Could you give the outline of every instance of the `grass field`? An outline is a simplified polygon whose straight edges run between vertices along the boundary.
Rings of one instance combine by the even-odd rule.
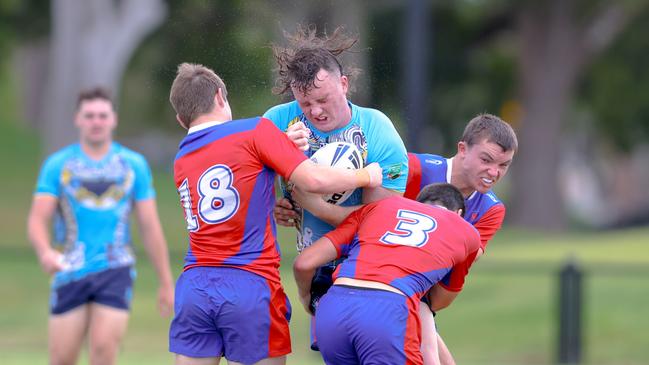
[[[554,235],[508,230],[499,233],[490,246],[487,255],[473,268],[465,290],[452,307],[441,312],[438,318],[439,328],[460,364],[554,364],[557,332],[557,271],[568,257],[574,257],[585,270],[584,364],[649,364],[649,228],[611,232],[591,232]],[[15,126],[3,125],[0,129],[0,162],[3,167],[3,188],[0,192],[0,287],[3,298],[0,302],[0,364],[46,364],[46,335],[48,279],[40,270],[25,237],[25,219],[40,161],[38,143],[31,133]],[[119,363],[142,365],[172,363],[172,357],[166,351],[168,319],[160,319],[155,309],[155,278],[138,241],[140,257],[132,318]],[[280,229],[280,241],[284,251],[283,280],[294,305],[292,327],[294,354],[289,357],[289,364],[321,364],[318,355],[307,350],[307,319],[297,300],[289,267],[296,253],[293,248],[294,236],[291,231]],[[172,254],[172,266],[178,275],[187,241],[173,183],[168,173],[157,172],[156,181],[161,217]]]

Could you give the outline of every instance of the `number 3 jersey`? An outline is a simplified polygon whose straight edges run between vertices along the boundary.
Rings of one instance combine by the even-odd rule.
[[[287,103],[275,106],[267,111],[263,116],[273,121],[281,131],[285,131],[292,125],[298,122],[303,122],[310,132],[308,139],[309,148],[306,154],[311,157],[319,148],[329,143],[341,141],[352,143],[361,151],[365,165],[374,162],[379,163],[383,170],[383,178],[382,187],[402,193],[405,191],[408,172],[408,159],[405,147],[399,135],[389,118],[381,112],[375,109],[360,107],[348,102],[351,112],[351,121],[343,127],[329,132],[321,132],[307,119],[296,101]],[[298,251],[308,246],[334,228],[307,211],[302,210],[302,218],[298,225],[297,245]],[[341,206],[353,206],[362,204],[362,189],[356,189]]]
[[[189,231],[189,248],[185,258],[184,270],[199,266],[218,266],[235,267],[255,273],[270,280],[279,282],[280,249],[276,239],[276,229],[272,213],[275,204],[274,181],[276,172],[288,179],[296,167],[305,160],[306,156],[296,148],[293,142],[267,119],[261,117],[220,123],[207,123],[191,128],[188,134],[180,144],[174,165],[174,176]]]
[[[79,280],[90,274],[112,268],[132,265],[135,260],[132,249],[129,223],[133,202],[155,198],[149,166],[143,156],[117,143],[112,143],[106,156],[99,160],[93,160],[84,153],[79,144],[73,144],[51,155],[44,163],[39,176],[35,194],[47,194],[55,196],[58,200],[57,210],[54,219],[54,241],[63,247],[64,258],[68,268],[55,274],[52,285],[55,288],[74,280]]]
[[[435,284],[440,281],[452,271],[460,290],[480,244],[480,238],[475,228],[465,221],[458,214],[440,207],[423,204],[406,198],[395,196],[366,205],[351,214],[334,230],[325,235],[333,244],[337,251],[339,257],[348,256],[334,273],[334,279],[342,277],[379,282],[395,287],[407,296],[419,299]]]

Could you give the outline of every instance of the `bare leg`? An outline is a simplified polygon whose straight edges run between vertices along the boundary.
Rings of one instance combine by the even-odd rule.
[[[286,356],[281,356],[279,357],[267,358],[255,363],[255,365],[284,365],[286,362]],[[243,364],[238,362],[228,361],[228,365],[245,365]]]
[[[89,352],[90,364],[95,365],[112,365],[116,363],[117,356],[121,342],[126,332],[129,315],[129,311],[94,303],[90,304],[90,350]]]
[[[175,365],[218,365],[220,361],[221,357],[198,358],[194,358],[178,354],[176,354],[175,361]]]
[[[437,336],[437,344],[440,362],[443,365],[455,365],[455,361],[448,348],[439,334]]]
[[[89,309],[88,305],[83,305],[59,315],[51,315],[49,319],[48,330],[50,365],[75,365],[88,327]]]
[[[420,305],[418,313],[421,325],[421,332],[422,336],[421,349],[422,354],[425,365],[440,365],[440,360],[438,352],[438,335],[436,330],[434,317],[430,308],[426,305]]]

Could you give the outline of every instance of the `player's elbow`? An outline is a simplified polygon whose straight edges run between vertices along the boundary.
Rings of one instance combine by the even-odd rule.
[[[437,302],[432,302],[430,305],[431,310],[436,312],[448,307],[451,303],[450,301],[445,302],[443,301],[435,301]]]
[[[429,298],[430,300],[430,309],[436,312],[448,307],[452,303],[455,298],[455,295],[451,295],[449,296],[437,296],[433,298]]]
[[[310,271],[315,269],[315,268],[306,255],[300,254],[296,259],[293,265],[293,269],[295,273],[306,273]]]
[[[314,169],[312,173],[305,176],[302,183],[297,183],[300,188],[307,192],[312,193],[324,193],[328,191],[328,186],[329,184],[326,175],[322,173],[319,169]]]

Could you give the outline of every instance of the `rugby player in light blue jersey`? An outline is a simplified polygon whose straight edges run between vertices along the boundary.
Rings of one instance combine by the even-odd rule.
[[[350,213],[361,205],[394,195],[403,195],[408,174],[408,158],[404,144],[389,118],[380,111],[355,105],[347,99],[350,72],[342,66],[337,57],[355,44],[357,40],[344,34],[340,27],[330,35],[316,36],[316,27],[298,28],[297,33],[290,37],[289,47],[273,46],[275,58],[279,66],[276,92],[281,93],[291,91],[295,101],[273,107],[263,115],[284,131],[310,156],[327,143],[341,141],[353,143],[362,153],[365,165],[376,161],[383,169],[383,183],[381,187],[358,189],[341,205],[328,204],[321,199],[307,199],[315,202],[295,213],[292,198],[302,193],[294,191],[278,201],[274,215],[279,224],[298,228],[298,251],[308,246],[330,231]],[[331,275],[335,263],[321,267],[312,284],[314,306],[331,284]],[[312,330],[312,349],[317,348]]]
[[[112,141],[112,132],[118,123],[111,99],[105,90],[98,88],[82,92],[79,96],[75,121],[80,137],[79,143],[68,146],[53,154],[44,162],[38,180],[28,220],[28,234],[43,270],[53,277],[51,285],[49,331],[49,355],[51,364],[74,364],[87,333],[89,341],[89,359],[91,364],[115,364],[120,343],[126,331],[132,292],[135,259],[130,234],[130,212],[134,210],[146,250],[155,268],[159,280],[158,305],[161,316],[168,316],[173,306],[173,281],[170,269],[167,248],[159,220],[150,170],[143,156]],[[54,237],[50,237],[50,225],[54,222]]]

